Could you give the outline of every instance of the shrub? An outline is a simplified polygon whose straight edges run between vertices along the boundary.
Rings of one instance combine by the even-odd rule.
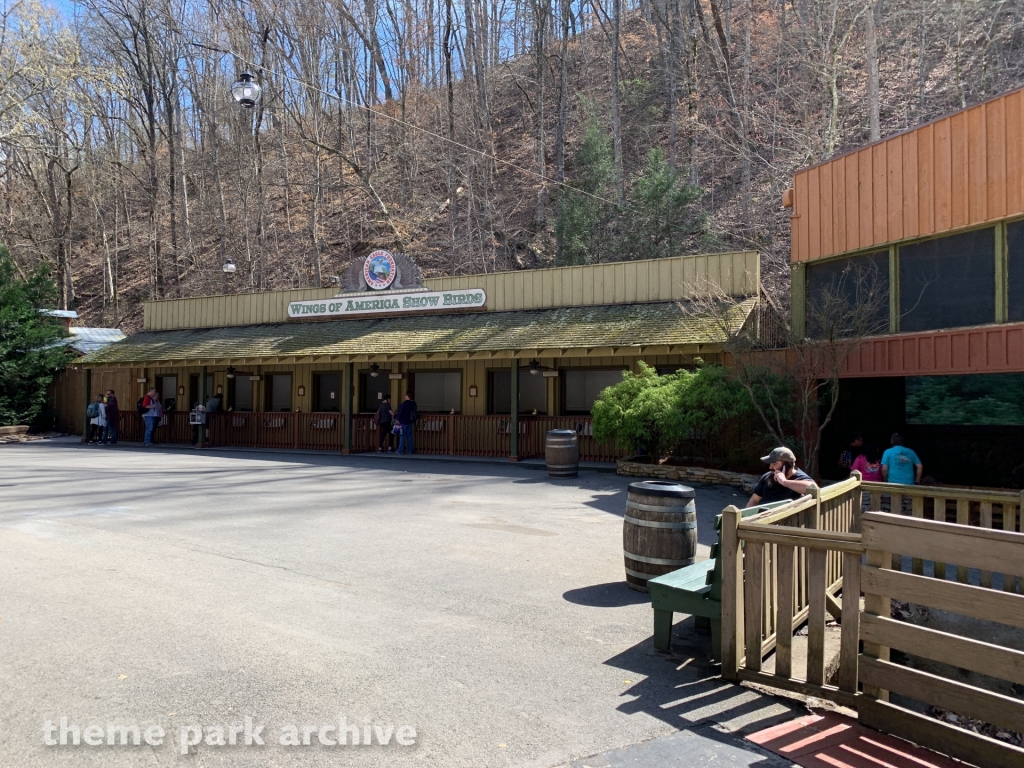
[[[648,454],[655,460],[677,443],[682,429],[682,414],[679,405],[679,374],[661,376],[644,362],[640,362],[638,373],[626,372],[622,382],[603,390],[592,409],[594,435],[597,440],[613,440],[636,453]]]

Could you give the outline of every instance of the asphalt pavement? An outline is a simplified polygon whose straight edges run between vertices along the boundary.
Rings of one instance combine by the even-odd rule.
[[[0,446],[0,766],[461,766],[662,765],[678,743],[694,765],[749,766],[772,760],[736,735],[792,715],[783,702],[722,682],[708,660],[710,636],[695,630],[691,618],[680,621],[672,655],[653,651],[650,603],[624,585],[620,527],[629,479],[597,471],[554,481],[538,468],[365,457],[98,447],[58,440]],[[696,486],[701,555],[708,555],[714,514],[740,498],[732,488]]]

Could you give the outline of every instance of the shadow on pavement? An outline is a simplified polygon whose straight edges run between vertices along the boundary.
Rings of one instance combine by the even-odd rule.
[[[647,603],[651,600],[648,595],[628,588],[623,580],[569,590],[562,595],[564,600],[581,606],[602,608],[621,607]]]
[[[627,714],[645,713],[679,729],[688,729],[702,724],[715,723],[728,732],[743,734],[763,729],[806,713],[803,706],[794,701],[777,698],[721,679],[719,666],[710,662],[711,642],[710,631],[695,628],[693,617],[688,617],[674,626],[671,653],[662,653],[655,650],[650,638],[607,660],[606,664],[637,676],[639,681],[622,694],[625,699],[617,710]]]

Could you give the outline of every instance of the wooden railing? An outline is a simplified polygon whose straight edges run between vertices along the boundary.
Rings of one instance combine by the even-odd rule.
[[[528,430],[520,439],[519,458],[536,458],[544,456],[546,435],[548,431],[555,429],[566,429],[576,431],[581,461],[612,462],[626,455],[624,451],[618,449],[613,442],[604,442],[596,440],[593,435],[593,418],[588,416],[522,416],[522,423],[528,424]]]
[[[914,741],[984,768],[1006,768],[1024,765],[1024,750],[927,717],[888,702],[890,692],[1013,732],[1024,733],[1024,700],[962,681],[955,669],[931,665],[927,672],[890,661],[890,649],[1002,681],[1002,687],[1024,684],[1024,652],[1002,645],[995,636],[983,641],[890,619],[890,601],[894,599],[1024,630],[1024,596],[889,569],[893,553],[918,559],[953,561],[973,569],[1024,576],[1024,534],[873,512],[863,514],[863,544],[866,560],[857,591],[864,591],[864,614],[843,624],[844,646],[847,632],[863,641],[857,676],[864,689],[857,704],[860,720],[871,727]]]
[[[189,444],[192,439],[192,431],[189,421],[189,412],[173,411],[164,414],[154,432],[153,439],[155,443]],[[118,416],[118,442],[143,442],[145,430],[145,424],[141,415],[134,410],[128,411],[120,410]]]
[[[208,413],[209,446],[214,447],[236,447],[341,451],[344,444],[344,415],[339,413],[237,412]],[[512,421],[508,415],[474,416],[451,414],[421,414],[414,428],[414,452],[424,454],[493,457],[510,456]],[[594,440],[591,417],[566,417],[522,416],[519,422],[519,459],[543,457],[547,430],[568,428],[577,432],[581,461],[613,461],[623,455],[613,444]],[[188,412],[179,411],[166,414],[155,434],[155,442],[189,444],[193,434]],[[376,450],[379,432],[370,414],[356,414],[352,423],[352,452],[368,452]],[[119,421],[119,439],[126,442],[141,442],[144,434],[144,420],[135,412],[121,411]]]
[[[1018,578],[1024,576],[1024,534],[980,524],[984,518],[967,515],[967,524],[880,512],[860,512],[862,490],[937,499],[937,510],[947,510],[946,499],[962,510],[964,500],[1001,506],[1002,520],[1019,519],[1019,495],[949,488],[940,490],[863,483],[856,477],[753,517],[742,518],[742,511],[730,506],[723,511],[721,533],[722,579],[722,674],[726,679],[743,680],[832,700],[857,709],[864,723],[984,766],[1024,765],[1024,751],[889,704],[888,691],[1013,731],[1024,732],[1024,701],[936,674],[890,662],[889,648],[1017,684],[1024,684],[1024,651],[890,619],[891,598],[1024,629],[1024,597],[1015,593]],[[838,666],[833,680],[826,680],[826,621],[828,612],[841,619]],[[807,669],[793,669],[793,632],[807,623]],[[936,571],[934,579],[915,571],[919,563],[957,563],[957,582]],[[763,670],[763,657],[775,649],[775,670],[770,674]],[[996,573],[1008,587],[992,583]],[[831,596],[841,589],[841,606]]]
[[[734,507],[723,509],[721,532],[725,590],[737,564],[728,558],[738,558],[741,569],[737,582],[749,593],[746,603],[750,616],[736,618],[744,628],[736,631],[744,638],[747,661],[752,669],[760,670],[761,659],[779,646],[779,658],[787,658],[793,631],[806,621],[815,619],[813,612],[818,604],[817,585],[821,582],[820,606],[836,618],[841,617],[841,609],[834,596],[842,587],[845,562],[841,550],[808,549],[797,546],[797,542],[822,539],[828,541],[859,537],[859,475],[819,490],[813,486],[809,495],[750,517],[743,517],[742,511]],[[723,629],[727,606],[723,595]],[[798,532],[807,534],[803,539],[793,539]],[[726,652],[726,640],[723,634],[723,659]],[[741,542],[744,546],[743,554],[738,550]],[[824,631],[824,617],[819,624]]]
[[[1024,491],[1020,492],[934,486],[910,486],[886,483],[862,482],[862,489],[868,497],[867,508],[871,510],[890,511],[920,519],[934,520],[981,528],[1014,532],[1021,531],[1021,511],[1024,500]],[[936,578],[946,578],[947,566],[955,569],[956,580],[967,584],[970,578],[969,568],[961,564],[938,562],[928,563],[920,558],[912,558],[910,571],[921,576],[929,569]],[[1006,591],[1017,591],[1017,578],[1007,575],[997,575],[989,571],[980,571],[980,584],[990,588],[995,581]]]

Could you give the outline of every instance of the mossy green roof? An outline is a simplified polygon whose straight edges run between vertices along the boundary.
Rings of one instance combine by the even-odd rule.
[[[722,343],[727,333],[720,318],[700,314],[677,302],[562,308],[489,313],[416,315],[380,318],[140,332],[77,361],[86,364],[147,364],[170,361],[325,356],[400,355],[427,355],[548,349],[622,348],[659,345],[689,345]],[[730,332],[739,331],[757,302],[752,297],[729,310],[727,317]]]

